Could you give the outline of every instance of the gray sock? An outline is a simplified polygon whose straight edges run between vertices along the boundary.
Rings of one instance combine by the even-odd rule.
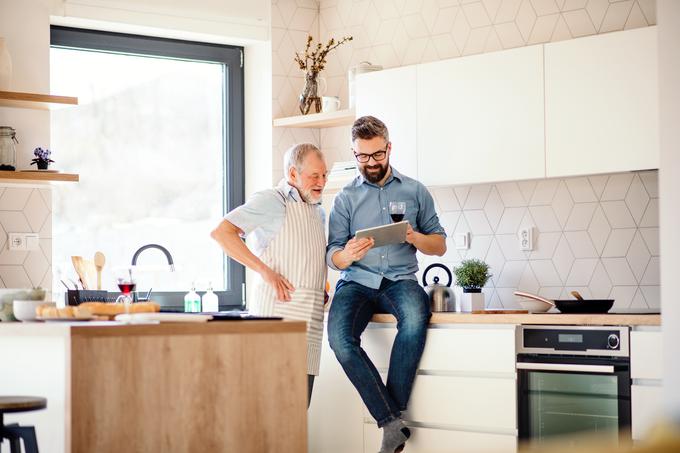
[[[383,426],[383,438],[380,453],[392,453],[401,452],[407,439],[410,437],[410,431],[400,418],[391,421]]]

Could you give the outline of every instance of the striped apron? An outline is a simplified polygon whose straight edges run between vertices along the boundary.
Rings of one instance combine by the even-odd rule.
[[[249,308],[250,313],[265,316],[280,316],[285,319],[305,321],[307,325],[307,373],[311,375],[319,375],[319,370],[323,328],[323,315],[324,293],[327,270],[325,261],[326,239],[324,226],[315,205],[287,200],[286,196],[277,190],[283,198],[286,209],[285,222],[280,232],[270,243],[259,258],[274,271],[284,276],[296,290],[290,293],[291,301],[283,302],[277,300],[276,291],[259,277],[256,284],[255,297]]]

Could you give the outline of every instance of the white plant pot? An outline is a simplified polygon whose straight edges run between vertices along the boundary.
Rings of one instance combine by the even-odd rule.
[[[12,75],[12,63],[10,55],[7,49],[5,38],[0,38],[0,91],[9,91]]]
[[[484,293],[480,292],[479,293],[463,292],[460,306],[462,312],[467,312],[480,311],[485,309],[485,297]]]

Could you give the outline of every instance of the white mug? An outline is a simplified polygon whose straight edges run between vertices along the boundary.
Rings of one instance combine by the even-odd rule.
[[[333,112],[339,110],[340,106],[340,101],[339,97],[335,96],[322,96],[321,100],[322,106],[322,112]]]

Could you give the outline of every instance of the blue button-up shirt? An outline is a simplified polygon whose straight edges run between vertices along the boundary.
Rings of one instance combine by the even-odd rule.
[[[415,231],[425,234],[439,234],[446,237],[435,210],[433,199],[423,184],[398,172],[392,167],[391,175],[383,187],[369,182],[360,175],[344,188],[335,198],[329,219],[329,237],[327,249],[327,263],[332,269],[339,270],[333,263],[332,255],[343,249],[345,245],[355,234],[357,230],[390,224],[389,203],[393,201],[403,201],[407,205],[404,219],[408,221]],[[416,280],[415,274],[418,269],[415,247],[407,242],[372,249],[361,259],[342,271],[341,279],[356,282],[374,289],[379,288],[383,278],[392,280],[409,279]]]

